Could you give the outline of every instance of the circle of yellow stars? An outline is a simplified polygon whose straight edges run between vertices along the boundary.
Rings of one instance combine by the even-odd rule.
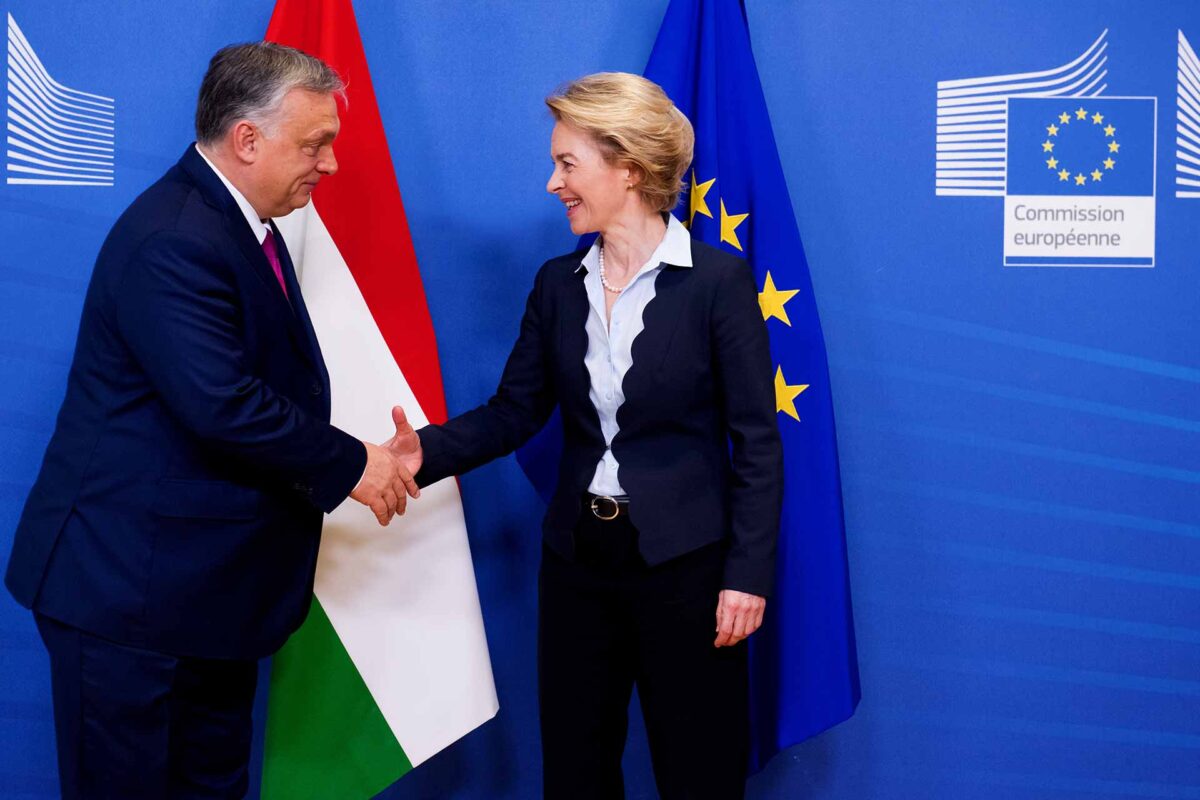
[[[758,297],[764,321],[775,319],[790,327],[791,323],[786,310],[786,303],[798,294],[800,290],[778,289],[769,269],[765,277],[763,288]],[[810,384],[789,384],[784,376],[781,365],[777,365],[774,383],[777,412],[786,414],[797,422],[801,420],[795,404],[796,398],[809,388]],[[715,184],[716,178],[699,182],[693,168],[689,194],[689,211],[687,227],[693,228],[697,213],[714,220],[714,216],[707,203],[706,196]],[[748,219],[749,214],[729,214],[722,197],[719,201],[720,219],[720,241],[730,244],[738,250],[744,252],[743,247],[737,235],[737,228]]]
[[[1050,154],[1046,162],[1048,169],[1055,171],[1060,182],[1073,181],[1073,186],[1086,186],[1089,175],[1093,183],[1101,181],[1104,173],[1097,167],[1089,174],[1079,172],[1072,176],[1071,171],[1061,166],[1060,162],[1054,154],[1055,140],[1062,128],[1070,125],[1072,120],[1085,122],[1090,119],[1093,125],[1101,125],[1105,120],[1104,116],[1098,112],[1089,115],[1085,107],[1081,106],[1073,112],[1065,111],[1058,116],[1056,121],[1047,126],[1047,139],[1041,144],[1043,154]],[[1101,164],[1105,170],[1111,170],[1117,165],[1113,156],[1119,152],[1120,145],[1115,138],[1116,128],[1110,123],[1103,128],[1107,142],[1108,156]]]

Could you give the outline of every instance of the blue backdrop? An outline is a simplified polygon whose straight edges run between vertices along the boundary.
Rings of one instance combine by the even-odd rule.
[[[853,720],[778,757],[749,786],[754,798],[1200,798],[1200,224],[1200,200],[1175,197],[1178,34],[1200,39],[1200,7],[1193,2],[747,1],[752,39],[826,334],[839,436],[864,701]],[[563,80],[601,69],[643,72],[666,1],[488,3],[361,0],[357,13],[438,336],[449,411],[463,411],[489,395],[509,350],[533,273],[544,259],[575,246],[557,204],[545,194],[550,123],[541,98]],[[116,99],[115,181],[112,187],[0,185],[0,552],[5,553],[61,399],[84,288],[101,239],[121,209],[175,160],[189,139],[195,92],[209,55],[222,44],[261,37],[272,10],[269,0],[193,3],[0,0],[56,81]],[[1157,97],[1155,266],[1151,268],[1004,268],[1002,196],[935,195],[938,81],[1045,71],[1076,60],[1106,30],[1104,96]],[[502,709],[498,717],[385,792],[388,798],[529,798],[540,787],[534,677],[534,587],[541,505],[513,458],[463,478],[466,509]],[[27,612],[0,597],[0,796],[24,799],[57,797],[46,659]],[[630,797],[654,797],[644,739],[635,731],[627,755]]]

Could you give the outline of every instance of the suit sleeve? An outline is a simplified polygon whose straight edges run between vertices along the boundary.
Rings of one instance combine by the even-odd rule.
[[[743,261],[727,271],[717,291],[713,309],[713,351],[731,447],[731,471],[729,487],[732,544],[726,559],[723,587],[767,597],[773,588],[775,551],[781,512],[783,477],[782,444],[778,430],[768,335],[758,303],[753,273]]]
[[[359,479],[367,460],[364,446],[352,436],[304,412],[253,374],[240,335],[242,304],[227,263],[206,240],[173,232],[164,232],[148,238],[127,266],[116,302],[116,328],[179,423],[215,451],[283,478],[325,512],[330,511],[343,501]]]
[[[452,419],[441,425],[429,425],[418,431],[424,453],[423,465],[416,478],[421,487],[429,485],[448,476],[461,474],[515,450],[531,438],[547,421],[557,402],[550,363],[545,290],[547,268],[543,266],[529,295],[517,340],[506,363],[497,391],[485,404]]]

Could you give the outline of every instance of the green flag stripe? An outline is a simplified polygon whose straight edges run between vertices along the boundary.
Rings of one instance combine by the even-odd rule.
[[[261,799],[265,800],[327,800],[331,798],[371,798],[412,769],[412,765],[388,725],[315,595],[307,621],[273,658]]]

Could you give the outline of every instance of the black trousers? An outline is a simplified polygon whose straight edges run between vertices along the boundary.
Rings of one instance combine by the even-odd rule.
[[[662,800],[733,800],[743,797],[748,755],[748,677],[746,644],[715,649],[715,614],[725,553],[723,544],[710,545],[650,569],[637,552],[637,532],[624,515],[613,522],[600,521],[586,511],[575,535],[576,557],[570,562],[545,547],[539,579],[539,689],[545,799],[552,800],[610,800],[624,797],[621,759],[627,732],[627,712],[634,683],[638,687],[657,787]]]
[[[38,628],[49,653],[61,789],[64,800],[187,800],[241,798],[246,794],[252,734],[251,714],[257,676],[257,662],[181,658],[111,642],[37,614]]]

